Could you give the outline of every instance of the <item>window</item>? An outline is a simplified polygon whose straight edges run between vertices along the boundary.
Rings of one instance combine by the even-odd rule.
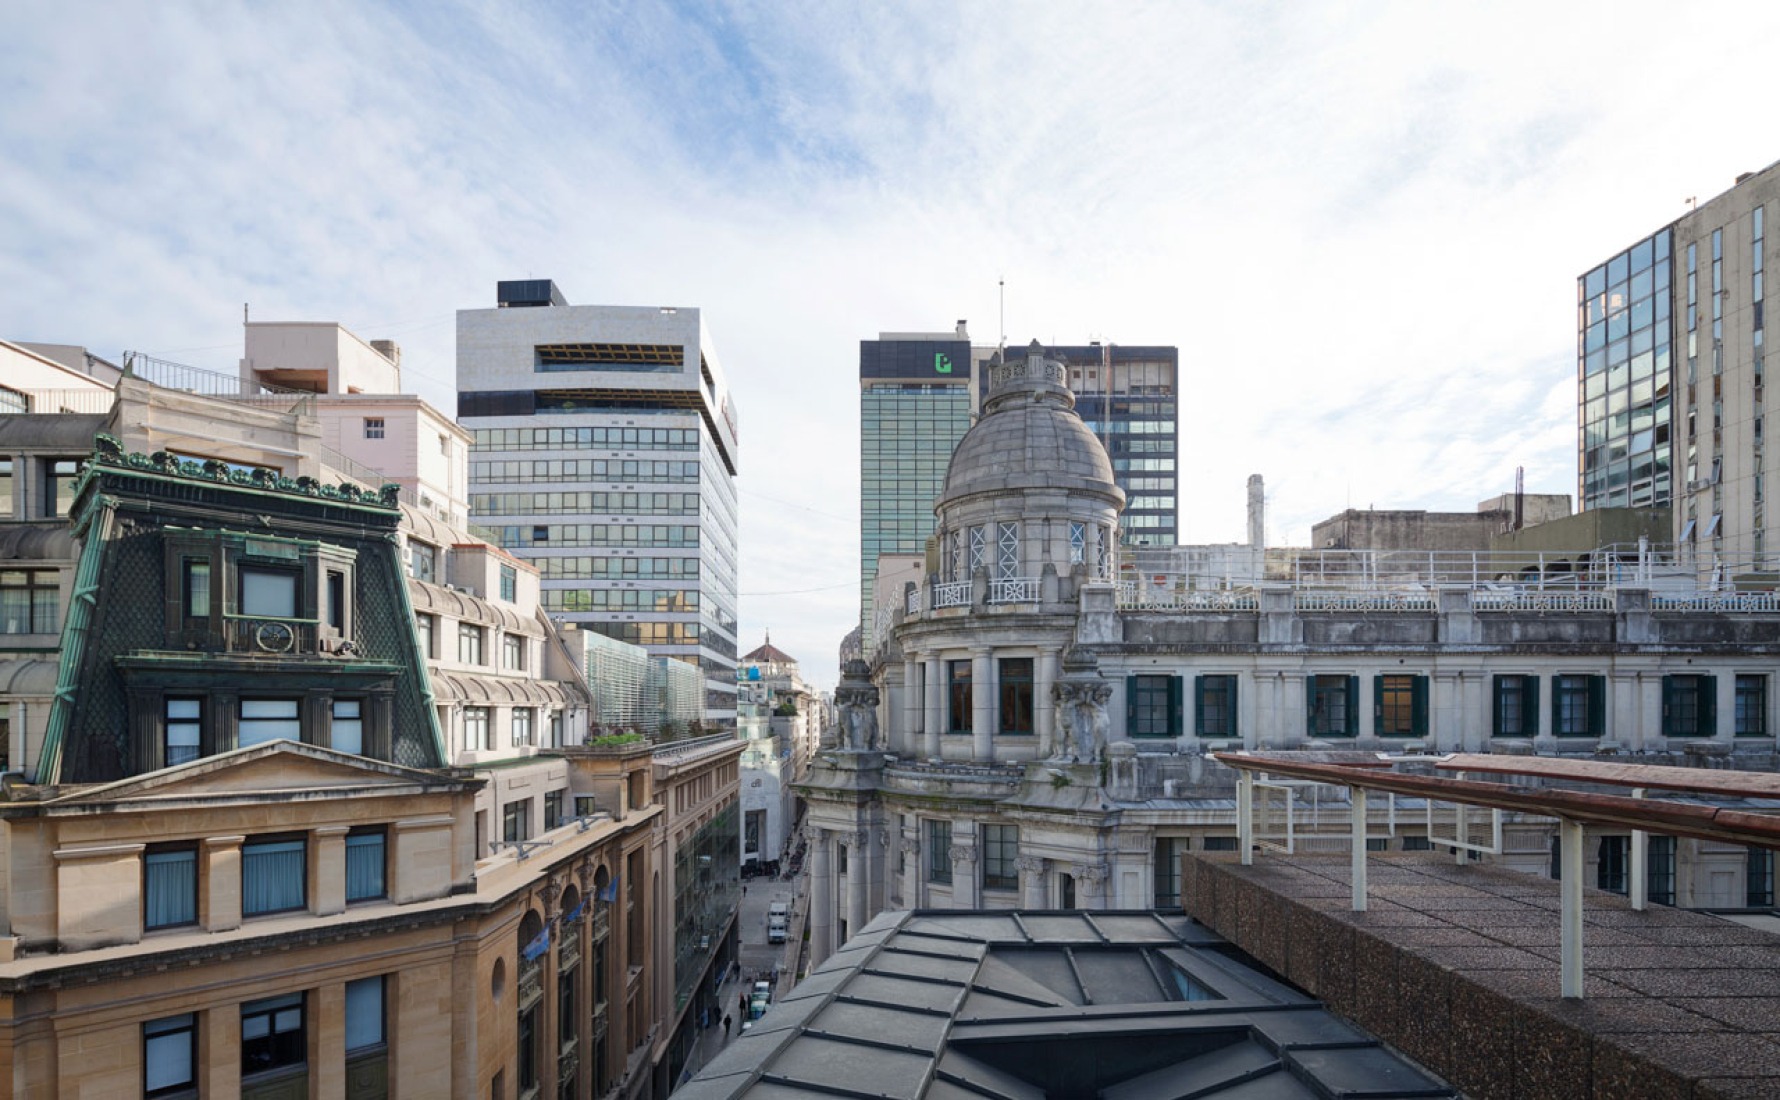
[[[250,1076],[305,1064],[307,1047],[304,1024],[305,993],[294,994],[243,1003],[241,1007],[241,1071],[244,1079]]]
[[[423,542],[411,541],[409,545],[409,574],[415,579],[427,582],[435,581],[435,567],[436,563],[435,548]]]
[[[147,849],[143,858],[144,929],[150,930],[196,924],[197,920],[197,851],[193,846],[168,847]]]
[[[563,790],[554,790],[546,793],[544,801],[544,826],[546,831],[552,830],[559,827],[563,822],[564,794]]]
[[[529,839],[530,815],[530,799],[525,799],[507,803],[503,807],[503,841],[510,843],[520,842]]]
[[[435,638],[437,616],[426,613],[416,615],[417,634],[420,648],[423,658],[435,660],[438,656]]]
[[[508,565],[501,565],[499,571],[499,587],[500,599],[507,602],[516,602],[517,572],[515,567]]]
[[[502,667],[509,670],[523,670],[525,666],[525,639],[520,636],[509,634],[502,634]]]
[[[386,857],[387,847],[386,832],[380,827],[353,828],[348,834],[345,843],[346,900],[350,902],[380,899],[386,897]]]
[[[1415,737],[1426,736],[1428,731],[1428,681],[1426,676],[1392,674],[1375,676],[1374,722],[1376,734],[1380,736]]]
[[[1203,841],[1203,850],[1208,852],[1215,851],[1235,851],[1239,850],[1238,838],[1233,836],[1206,836]]]
[[[1775,904],[1775,854],[1772,850],[1756,847],[1748,847],[1746,862],[1746,905],[1751,908],[1769,907]]]
[[[303,909],[306,905],[306,841],[301,838],[281,838],[248,842],[242,845],[242,910],[244,916],[250,916]]]
[[[926,827],[927,882],[950,885],[952,881],[951,838],[951,822],[942,820],[927,820]]]
[[[1767,736],[1766,712],[1767,708],[1766,695],[1767,676],[1763,674],[1742,674],[1735,677],[1735,695],[1734,736]]]
[[[516,746],[528,746],[533,744],[534,732],[534,710],[530,708],[514,708],[511,713],[511,745]]]
[[[363,425],[365,439],[381,439],[385,437],[385,418],[364,418]]]
[[[1589,675],[1558,675],[1553,677],[1552,718],[1552,731],[1555,736],[1600,737],[1604,729],[1605,701],[1605,677]]]
[[[1180,837],[1157,837],[1154,843],[1153,855],[1154,891],[1154,904],[1158,909],[1181,905],[1181,858],[1190,843],[1190,838]]]
[[[1495,736],[1514,737],[1532,737],[1538,734],[1538,700],[1539,680],[1537,676],[1515,675],[1498,675],[1493,678],[1492,715],[1492,729]]]
[[[1086,528],[1084,524],[1079,522],[1071,522],[1069,528],[1069,563],[1073,565],[1084,564],[1086,560]]]
[[[983,888],[988,889],[1016,889],[1018,885],[1018,827],[1011,825],[983,825],[981,834],[982,846]]]
[[[44,499],[46,517],[69,517],[74,500],[74,489],[85,463],[81,459],[48,459],[44,465],[45,490]]]
[[[1404,852],[1412,851],[1432,851],[1432,843],[1427,835],[1404,835],[1402,848]]]
[[[58,589],[58,573],[54,570],[2,570],[0,574],[0,634],[47,634],[57,632]]]
[[[344,632],[346,628],[346,599],[345,574],[339,571],[329,570],[326,574],[325,592],[326,596],[325,619],[326,623],[337,631]]]
[[[999,732],[1003,734],[1017,734],[1028,735],[1033,733],[1033,709],[1034,697],[1033,660],[1029,658],[1001,658],[999,662]]]
[[[1676,842],[1673,836],[1652,835],[1648,837],[1646,852],[1646,889],[1648,901],[1666,905],[1675,905],[1676,875]]]
[[[1604,836],[1600,838],[1597,856],[1597,889],[1624,894],[1628,893],[1628,862],[1629,836]]]
[[[144,1080],[144,1096],[152,1098],[196,1093],[196,1014],[189,1013],[146,1022],[142,1026]]]
[[[301,740],[301,724],[299,716],[299,701],[294,699],[244,699],[239,701],[238,747],[247,747],[278,739]]]
[[[201,738],[203,701],[199,699],[174,697],[165,699],[164,765],[170,767],[197,759],[201,753]]]
[[[480,665],[484,664],[484,632],[481,626],[469,623],[459,623],[459,647],[458,660],[465,664]]]
[[[1130,738],[1169,738],[1180,735],[1176,718],[1180,706],[1181,684],[1179,677],[1163,675],[1136,675],[1127,678],[1127,731]]]
[[[253,567],[242,567],[239,572],[239,613],[246,616],[277,618],[298,618],[298,574],[294,572]]]
[[[15,514],[15,500],[14,461],[11,457],[0,458],[0,517],[9,518]]]
[[[191,618],[208,618],[211,613],[211,562],[207,559],[184,559],[182,567],[182,602],[185,616]]]
[[[1017,523],[1001,522],[998,526],[997,561],[997,578],[1003,580],[1017,579],[1019,575],[1020,561],[1019,527]]]
[[[1353,737],[1357,732],[1357,677],[1346,675],[1325,675],[1309,676],[1307,687],[1307,717],[1308,733],[1313,737]]]
[[[948,687],[948,731],[952,733],[970,733],[972,728],[972,662],[968,659],[947,661]]]
[[[974,576],[977,571],[985,567],[986,562],[988,527],[976,526],[969,529],[969,547],[968,568],[965,573],[956,579],[963,580]]]
[[[1200,737],[1233,737],[1237,735],[1236,701],[1237,695],[1237,678],[1233,675],[1201,675],[1196,680],[1195,731]],[[1178,680],[1175,691],[1178,697]]]
[[[345,1050],[349,1054],[382,1045],[385,1041],[385,978],[382,975],[345,982]]]
[[[493,748],[490,731],[488,707],[465,707],[463,715],[465,748],[469,750],[484,750]]]
[[[1716,677],[1703,675],[1670,675],[1663,678],[1663,714],[1662,731],[1664,736],[1684,738],[1711,737],[1715,732]]]
[[[362,701],[357,699],[334,699],[331,708],[331,721],[330,744],[335,750],[356,755],[364,755],[363,735]]]

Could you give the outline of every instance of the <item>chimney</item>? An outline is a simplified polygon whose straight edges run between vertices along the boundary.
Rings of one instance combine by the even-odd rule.
[[[1262,475],[1254,474],[1249,477],[1247,482],[1248,498],[1247,512],[1248,522],[1248,541],[1252,549],[1263,549],[1265,544],[1264,523],[1264,485]]]
[[[384,357],[393,365],[399,367],[401,356],[400,347],[395,341],[384,339],[370,341],[370,346]]]
[[[958,338],[968,340],[967,323],[967,319],[958,319],[956,322],[955,333]]]

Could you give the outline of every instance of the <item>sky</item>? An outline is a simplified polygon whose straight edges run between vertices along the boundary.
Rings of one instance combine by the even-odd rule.
[[[116,360],[127,350],[232,373],[241,353],[243,304],[257,321],[330,321],[402,344],[404,387],[454,411],[455,310],[492,307],[498,279],[552,277],[571,303],[698,306],[728,375],[740,423],[741,650],[770,635],[819,686],[835,682],[837,644],[858,619],[858,342],[884,331],[947,331],[963,317],[975,342],[1173,344],[1181,350],[1182,542],[1243,539],[1246,477],[1266,478],[1270,545],[1306,545],[1312,524],[1347,507],[1465,509],[1511,488],[1521,466],[1530,492],[1575,493],[1575,277],[1780,156],[1772,118],[1772,45],[1780,38],[1780,4],[1532,3],[838,3],[165,3],[10,0],[0,12],[0,338],[78,344]]]

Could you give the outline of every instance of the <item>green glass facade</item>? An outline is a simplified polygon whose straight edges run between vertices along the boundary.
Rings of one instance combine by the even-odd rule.
[[[880,554],[921,554],[933,529],[935,499],[940,494],[951,454],[971,424],[968,342],[862,341],[861,370],[861,579],[860,599],[862,640],[869,656],[874,632],[873,593]],[[951,368],[952,380],[918,380],[935,378],[935,361]],[[913,347],[915,354],[899,357],[888,353]],[[905,359],[908,377],[894,377]]]

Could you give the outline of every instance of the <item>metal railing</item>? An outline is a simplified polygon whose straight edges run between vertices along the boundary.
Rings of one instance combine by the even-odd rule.
[[[106,414],[110,412],[115,400],[115,393],[110,389],[93,388],[89,389],[26,389],[12,391],[23,396],[27,405],[23,411],[36,414],[72,413],[77,414]]]
[[[1028,577],[990,580],[987,601],[992,604],[1023,602],[1036,602],[1039,598],[1039,579]]]
[[[311,620],[259,617],[227,617],[224,622],[225,640],[230,652],[255,653],[275,656],[286,654],[314,654],[317,649],[318,624]]]
[[[907,592],[905,610],[908,615],[918,615],[920,611],[920,599],[918,589],[914,589]]]
[[[126,351],[124,369],[134,376],[161,388],[280,409],[293,414],[309,415],[313,413],[315,394],[309,391],[287,388],[151,357],[138,352]]]
[[[1293,593],[1293,609],[1302,612],[1347,612],[1422,613],[1435,611],[1435,598],[1432,594],[1407,592],[1360,592],[1301,591]]]
[[[1614,599],[1610,593],[1597,591],[1586,592],[1503,590],[1486,590],[1470,593],[1470,608],[1476,612],[1516,612],[1523,613],[1613,611]]]
[[[932,605],[934,610],[958,607],[971,607],[972,584],[968,581],[960,582],[935,582],[930,587]]]
[[[1259,610],[1259,596],[1253,588],[1233,589],[1197,589],[1161,586],[1142,581],[1124,581],[1117,584],[1117,606],[1123,610],[1160,610],[1194,612],[1230,612]]]

